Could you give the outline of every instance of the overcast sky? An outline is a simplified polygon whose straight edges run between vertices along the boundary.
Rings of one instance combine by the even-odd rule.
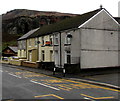
[[[42,11],[54,11],[66,13],[81,14],[97,9],[101,6],[99,5],[103,5],[103,8],[105,8],[115,17],[119,16],[118,15],[118,3],[120,0],[1,0],[0,3],[0,14],[6,13],[8,11],[15,9],[26,9]]]

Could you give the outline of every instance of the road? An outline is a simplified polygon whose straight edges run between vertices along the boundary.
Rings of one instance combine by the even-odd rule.
[[[114,99],[118,99],[118,94],[120,91],[120,90],[118,90],[102,86],[95,85],[81,82],[67,79],[62,79],[38,73],[32,72],[25,70],[15,68],[11,68],[10,66],[3,65],[0,71],[2,74],[2,99],[87,99],[90,101],[95,101],[99,99],[103,99],[107,100],[108,99],[112,99],[112,101],[114,101]]]

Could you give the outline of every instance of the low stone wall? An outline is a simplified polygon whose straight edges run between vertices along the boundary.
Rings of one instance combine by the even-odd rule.
[[[34,62],[27,61],[23,61],[22,63],[22,67],[23,66],[29,67],[38,68],[38,63]]]
[[[54,66],[55,68],[54,62],[40,62],[39,64],[39,68],[43,69],[52,70],[53,70]]]
[[[11,60],[10,59],[9,64],[21,66],[22,65],[22,61],[20,60]]]

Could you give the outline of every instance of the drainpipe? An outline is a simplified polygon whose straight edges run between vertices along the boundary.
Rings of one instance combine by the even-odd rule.
[[[26,50],[25,48],[26,52],[26,59],[28,59],[28,54],[27,50],[28,52],[27,48],[28,44],[27,46],[27,38],[25,41],[26,45],[25,46]]]
[[[65,77],[65,68],[62,67],[62,48],[61,41],[62,43],[61,38],[61,31],[60,34],[60,68],[64,69],[63,70],[63,77]]]
[[[60,47],[59,51],[60,49],[60,54],[59,55],[61,56],[57,57],[60,59],[60,64],[58,68],[62,69],[61,68],[63,69],[63,77],[65,77],[65,68],[62,67],[62,49],[61,45],[62,47],[61,42],[62,42],[61,39],[61,32],[59,32],[59,41],[60,39],[59,44],[60,42],[59,49]],[[55,75],[56,67],[55,67],[53,71],[53,75]]]
[[[60,68],[62,68],[62,58],[61,47],[61,32],[59,33],[60,37]]]

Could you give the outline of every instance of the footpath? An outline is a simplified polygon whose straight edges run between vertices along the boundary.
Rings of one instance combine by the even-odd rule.
[[[11,65],[9,64],[3,63],[2,65],[13,68],[18,68],[24,70],[30,71],[43,74],[56,77],[60,78],[69,79],[77,81],[85,82],[86,83],[90,83],[92,84],[104,86],[120,90],[120,79],[119,81],[120,73],[120,68],[108,68],[94,69],[80,70],[82,71],[78,74],[65,74],[65,77],[62,76],[64,75],[60,72],[55,72],[55,75],[53,75],[53,71],[42,69],[33,68],[20,66]]]

